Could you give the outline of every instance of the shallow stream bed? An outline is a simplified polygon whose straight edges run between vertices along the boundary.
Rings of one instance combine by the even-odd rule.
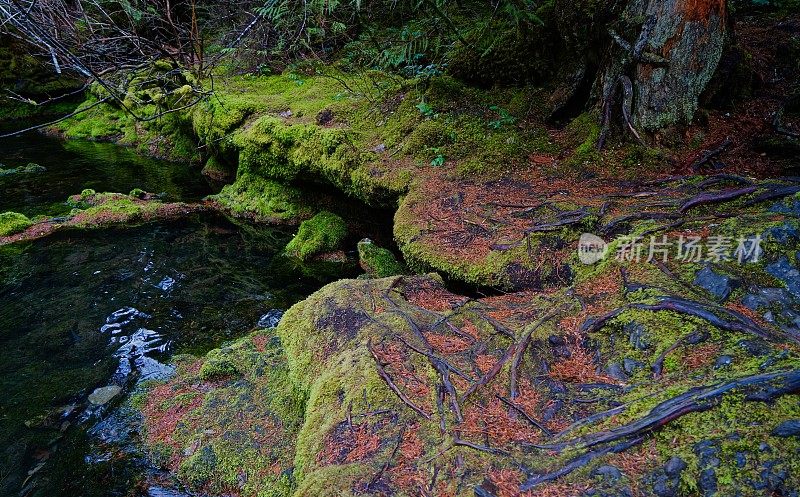
[[[219,216],[206,214],[175,222],[91,231],[65,231],[35,242],[0,247],[0,489],[0,495],[173,495],[153,486],[153,473],[136,446],[136,416],[126,410],[124,399],[141,381],[170,374],[169,356],[176,353],[201,353],[217,346],[279,316],[281,311],[316,290],[323,283],[307,278],[280,253],[293,234],[291,230],[266,227],[242,228]],[[166,193],[171,200],[194,201],[213,191],[195,168],[135,156],[131,151],[107,144],[69,142],[33,135],[1,143],[0,160],[8,169],[34,162],[47,169],[43,172],[12,174],[0,178],[0,211],[12,210],[32,215],[66,212],[65,198],[84,189],[126,192],[134,188]]]

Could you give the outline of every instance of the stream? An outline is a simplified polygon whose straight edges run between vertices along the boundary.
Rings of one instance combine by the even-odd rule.
[[[176,222],[88,231],[63,231],[42,240],[0,247],[0,490],[2,496],[182,495],[155,482],[167,478],[149,466],[136,441],[138,417],[123,400],[143,381],[170,375],[169,356],[178,353],[200,354],[261,325],[274,325],[281,311],[318,289],[323,282],[306,277],[280,254],[293,230],[268,227],[242,229],[221,216],[203,214]],[[0,161],[6,169],[37,162],[47,171],[0,176],[0,212],[10,210],[32,215],[58,215],[70,210],[63,201],[85,188],[126,193],[135,187],[162,194],[169,200],[195,201],[216,190],[193,167],[136,156],[131,150],[109,144],[63,141],[35,134],[0,143]],[[119,393],[108,402],[97,401],[103,393]]]

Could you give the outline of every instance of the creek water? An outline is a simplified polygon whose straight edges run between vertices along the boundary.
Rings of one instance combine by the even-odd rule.
[[[122,400],[142,381],[170,375],[169,356],[176,353],[201,353],[252,330],[264,315],[274,316],[320,287],[321,281],[309,279],[279,254],[293,233],[284,229],[265,227],[238,227],[222,217],[206,214],[175,222],[89,231],[64,231],[38,241],[0,247],[0,496],[178,495],[153,484],[155,469],[149,468],[136,442],[137,416]],[[68,210],[65,198],[86,188],[102,191],[127,192],[134,188],[166,193],[169,199],[189,201],[198,199],[214,191],[194,167],[138,157],[132,151],[109,144],[66,142],[34,134],[0,143],[0,160],[6,169],[36,162],[47,171],[0,176],[0,211],[12,210],[31,215],[57,215]],[[87,400],[92,391],[104,387],[114,393],[119,386],[123,393],[107,404],[97,406]]]

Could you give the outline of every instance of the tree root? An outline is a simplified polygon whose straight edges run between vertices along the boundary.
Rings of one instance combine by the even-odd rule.
[[[496,397],[505,404],[522,415],[529,423],[537,428],[545,434],[546,436],[550,437],[554,434],[548,429],[540,422],[534,418],[522,407],[518,405],[511,400],[497,394]]]
[[[719,306],[676,297],[663,296],[657,304],[628,304],[613,310],[595,319],[588,318],[581,327],[581,331],[587,333],[595,332],[602,328],[606,323],[629,309],[656,311],[670,311],[685,314],[703,319],[715,326],[726,331],[734,331],[752,334],[769,340],[782,339],[789,339],[800,344],[800,337],[793,335],[771,331],[762,328],[750,318],[738,312]],[[719,317],[715,313],[724,314],[728,319]]]
[[[377,367],[378,373],[388,386],[398,397],[401,401],[418,414],[426,419],[430,420],[431,416],[411,401],[399,388],[392,380],[386,371],[379,358],[371,346],[371,340],[367,342],[366,346],[375,361]]]
[[[633,86],[630,78],[625,75],[621,75],[614,84],[606,97],[603,107],[603,117],[601,125],[601,131],[596,146],[597,150],[602,150],[605,144],[611,125],[611,112],[618,88],[621,88],[623,97],[621,106],[623,119],[626,126],[629,131],[637,140],[640,144],[644,145],[644,141],[632,123],[631,111],[633,103]]]
[[[611,453],[617,453],[622,452],[642,442],[645,437],[640,437],[612,446],[606,447],[593,451],[589,452],[569,461],[565,466],[555,471],[541,475],[537,475],[524,482],[520,487],[520,492],[525,492],[543,483],[553,481],[578,469],[584,466],[596,458]]]
[[[579,446],[585,448],[611,443],[630,437],[639,437],[689,413],[705,411],[716,406],[724,395],[734,390],[742,390],[745,394],[745,400],[767,402],[785,394],[800,392],[800,370],[792,370],[787,372],[767,373],[739,378],[725,383],[710,386],[693,388],[686,392],[658,404],[645,416],[635,421],[611,430],[594,433],[556,444],[536,445],[537,448],[560,451],[568,447]]]
[[[729,191],[709,193],[702,193],[688,200],[679,208],[679,212],[683,213],[695,207],[729,201],[755,192],[758,189],[755,185],[743,188]]]

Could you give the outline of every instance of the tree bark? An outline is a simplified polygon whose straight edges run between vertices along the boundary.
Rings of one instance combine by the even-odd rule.
[[[635,128],[651,133],[678,125],[689,125],[697,109],[699,97],[711,79],[722,56],[728,26],[726,0],[633,0],[626,7],[620,18],[621,30],[610,32],[614,45],[611,51],[612,61],[602,79],[603,95],[609,100],[621,77],[629,77],[633,84],[633,99],[630,113]]]
[[[599,3],[582,0],[556,0],[555,10],[559,21],[559,32],[567,53],[572,53],[577,76],[584,71],[595,71],[594,89],[581,97],[588,102],[600,102],[607,120],[619,123],[638,139],[641,132],[649,136],[662,130],[690,123],[697,109],[699,97],[713,76],[722,55],[729,25],[726,0],[611,0]],[[586,25],[576,31],[573,24],[582,16]]]

